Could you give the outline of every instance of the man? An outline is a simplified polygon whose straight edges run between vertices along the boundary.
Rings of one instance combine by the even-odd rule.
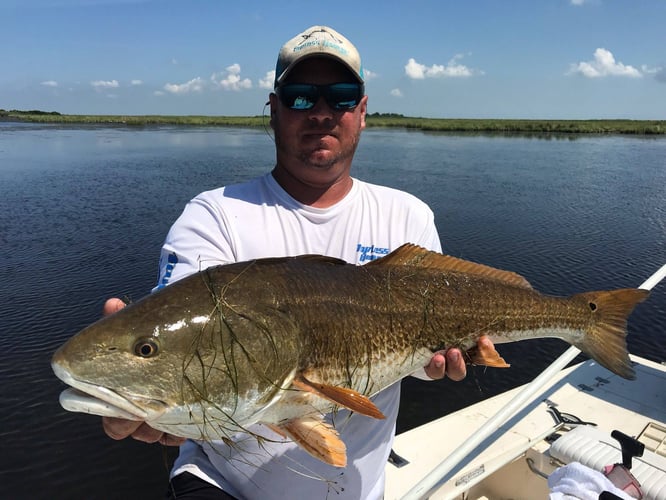
[[[316,25],[284,44],[276,65],[275,92],[270,95],[271,126],[275,133],[276,165],[271,173],[257,179],[200,194],[189,203],[168,234],[162,250],[158,288],[208,266],[265,257],[322,254],[359,264],[382,256],[408,241],[441,252],[432,212],[423,202],[404,192],[365,183],[350,177],[352,161],[365,121],[367,106],[360,55],[349,41],[331,28]],[[104,418],[106,434],[118,440],[131,435],[138,440],[182,445],[171,475],[175,498],[228,498],[222,491],[236,498],[337,498],[383,498],[384,469],[393,438],[401,384],[395,384],[372,398],[387,420],[377,420],[343,410],[327,416],[347,446],[348,466],[341,470],[318,461],[281,436],[259,425],[251,429],[266,439],[258,440],[246,434],[237,435],[234,443],[185,441],[134,422]],[[424,373],[432,379],[448,376],[457,381],[465,376],[465,365],[459,350],[436,353]],[[104,310],[109,313],[123,306],[117,299],[109,299]]]

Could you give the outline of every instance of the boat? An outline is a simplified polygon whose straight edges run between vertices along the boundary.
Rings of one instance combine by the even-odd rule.
[[[666,365],[635,355],[630,356],[636,372],[636,380],[626,380],[610,372],[591,359],[568,367],[580,351],[572,347],[532,382],[472,405],[396,436],[391,456],[386,466],[385,499],[476,500],[523,500],[546,499],[552,491],[547,479],[563,466],[579,467],[594,474],[603,473],[605,467],[622,464],[617,470],[630,473],[638,482],[644,499],[666,500]],[[666,264],[639,288],[650,289],[666,276]]]
[[[547,479],[557,468],[572,462],[577,462],[599,471],[606,465],[623,462],[621,446],[611,435],[616,430],[635,438],[646,447],[642,457],[633,457],[631,471],[640,483],[645,498],[666,500],[666,365],[631,355],[638,379],[629,381],[612,374],[592,360],[587,361],[559,372],[533,401],[497,429],[436,485],[434,491],[417,497],[434,499],[529,499],[548,498],[549,490]],[[386,466],[385,499],[403,499],[426,475],[451,454],[465,445],[469,437],[485,425],[524,388],[519,387],[453,413],[396,436],[393,447],[394,457]]]

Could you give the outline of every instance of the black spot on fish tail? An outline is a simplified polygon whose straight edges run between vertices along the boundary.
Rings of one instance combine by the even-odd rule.
[[[646,299],[650,293],[646,290],[638,289],[619,289],[619,290],[584,293],[572,297],[572,301],[578,298],[585,301],[589,308],[593,323],[586,331],[582,340],[575,342],[575,346],[600,364],[621,377],[632,380],[636,377],[628,354],[626,341],[627,329],[627,319],[637,304]]]

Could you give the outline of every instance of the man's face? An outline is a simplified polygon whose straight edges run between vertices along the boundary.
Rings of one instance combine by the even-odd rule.
[[[365,128],[365,118],[367,106],[367,96],[363,96],[359,104],[351,110],[335,110],[321,97],[310,110],[292,110],[279,101],[273,93],[270,99],[272,115],[271,125],[275,133],[278,166],[287,169],[291,175],[312,186],[324,186],[348,174],[361,131]],[[289,75],[287,82],[323,85],[344,82],[355,82],[353,75],[339,63],[325,58],[312,58],[304,61],[296,66]]]

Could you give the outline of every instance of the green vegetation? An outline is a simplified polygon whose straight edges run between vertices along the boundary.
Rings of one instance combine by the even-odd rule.
[[[43,115],[60,115],[60,113],[55,111],[49,112],[38,110],[20,111],[22,110],[13,110],[7,111],[3,109],[0,109],[0,118],[15,116]]]
[[[0,110],[0,121],[20,121],[36,123],[71,124],[91,125],[98,124],[135,126],[166,125],[201,126],[245,126],[249,127],[262,126],[262,123],[268,124],[268,118],[260,116],[249,117],[219,116],[202,116],[192,115],[180,116],[158,115],[70,115],[53,112],[18,111],[14,110],[10,111]]]
[[[666,134],[666,120],[543,120],[509,119],[442,119],[410,117],[392,113],[372,113],[367,116],[367,127],[404,128],[424,131],[480,133],[523,134],[623,134],[662,135]],[[179,116],[157,115],[67,115],[56,112],[5,110],[0,110],[0,120],[42,123],[77,124],[101,124],[131,126],[170,125],[193,126],[216,126],[257,127],[268,126],[269,118],[264,116],[203,116],[199,115]]]
[[[367,119],[368,125],[378,127],[396,127],[426,131],[488,133],[507,133],[534,134],[538,133],[555,134],[666,134],[666,120],[539,120],[517,119],[437,119],[405,117],[401,115],[373,113],[369,115]]]

